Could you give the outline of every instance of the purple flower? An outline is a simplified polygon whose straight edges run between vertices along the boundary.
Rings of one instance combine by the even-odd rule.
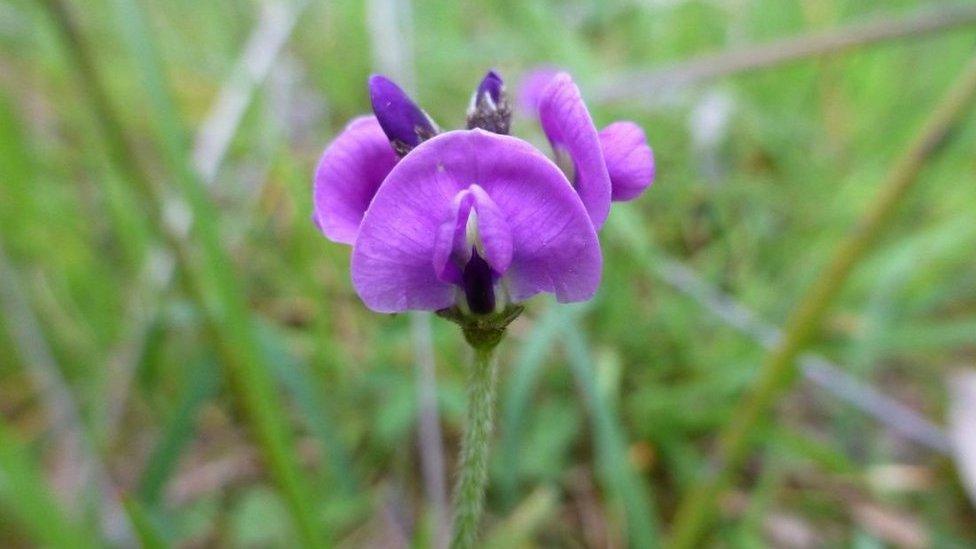
[[[647,144],[643,130],[633,122],[619,121],[610,124],[598,133],[612,188],[611,199],[615,201],[628,201],[634,199],[653,183],[656,171],[652,149]]]
[[[624,201],[633,199],[652,183],[655,175],[653,155],[639,126],[630,122],[616,122],[598,132],[577,87],[567,72],[554,74],[545,85],[541,83],[548,73],[544,71],[534,75],[529,94],[539,93],[537,100],[531,96],[527,101],[535,101],[540,123],[552,146],[559,164],[566,167],[594,225],[599,229],[609,213],[611,200]]]
[[[590,300],[600,283],[602,259],[596,231],[607,215],[611,198],[628,200],[640,193],[653,179],[653,160],[640,128],[629,122],[614,123],[598,134],[575,85],[564,72],[552,77],[537,101],[541,123],[561,162],[570,168],[570,178],[531,144],[507,135],[512,112],[501,77],[490,71],[474,91],[467,117],[468,129],[440,133],[436,124],[396,84],[381,76],[370,77],[369,90],[375,116],[355,118],[324,152],[317,169],[314,187],[314,220],[325,235],[333,241],[353,245],[351,268],[353,285],[365,304],[374,311],[441,310],[455,306],[464,314],[486,315],[523,301],[540,292],[554,293],[559,302]]]
[[[313,191],[314,209],[314,219],[322,232],[332,241],[351,245],[355,242],[363,216],[377,190],[397,161],[397,156],[375,116],[361,116],[350,122],[343,131],[324,152],[318,165]]]
[[[576,86],[567,73],[558,73],[544,89],[538,103],[540,123],[551,144],[558,163],[571,173],[573,184],[597,229],[601,227],[609,213],[611,197],[611,184],[598,133]]]
[[[439,130],[433,120],[409,98],[405,92],[390,80],[380,75],[373,75],[369,79],[370,98],[375,116],[397,154],[402,156],[425,140],[437,134]]]
[[[527,142],[477,129],[444,133],[417,147],[390,172],[366,212],[352,255],[352,277],[355,288],[369,308],[385,313],[411,309],[436,310],[454,305],[457,289],[462,289],[472,312],[491,312],[478,306],[478,293],[501,292],[516,304],[540,292],[553,292],[560,302],[588,300],[597,291],[602,263],[598,240],[581,203],[559,169]]]

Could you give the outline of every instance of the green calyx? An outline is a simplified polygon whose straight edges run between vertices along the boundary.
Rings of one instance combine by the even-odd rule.
[[[501,340],[508,325],[516,319],[524,310],[524,306],[511,304],[501,311],[482,315],[466,313],[456,306],[439,310],[435,314],[459,325],[462,329],[466,341],[476,350],[487,351],[496,347]]]

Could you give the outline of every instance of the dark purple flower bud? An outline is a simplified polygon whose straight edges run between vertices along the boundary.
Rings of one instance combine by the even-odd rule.
[[[397,154],[402,157],[419,144],[437,134],[439,130],[431,118],[411,100],[402,89],[386,77],[379,75],[372,75],[368,84],[374,114]]]
[[[504,83],[501,77],[493,71],[489,71],[482,80],[472,97],[467,116],[467,125],[468,129],[480,128],[497,134],[508,134],[510,129],[512,109],[506,93]]]
[[[494,275],[490,265],[478,253],[473,247],[471,257],[464,269],[462,275],[462,283],[468,307],[473,314],[488,314],[494,311],[496,303],[494,291]]]
[[[493,71],[489,71],[480,83],[476,93],[479,98],[485,95],[497,104],[501,101],[504,85],[503,81],[499,75]]]

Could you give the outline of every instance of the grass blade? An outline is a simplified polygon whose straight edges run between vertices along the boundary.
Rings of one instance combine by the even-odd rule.
[[[78,547],[82,548],[95,547],[93,533],[68,518],[61,506],[54,498],[50,489],[27,449],[13,434],[0,417],[0,513],[10,516],[41,545],[62,548]]]
[[[610,489],[620,500],[625,514],[630,545],[634,547],[656,547],[660,545],[660,530],[655,509],[649,494],[649,488],[632,466],[627,457],[627,449],[624,431],[614,411],[598,387],[591,360],[591,355],[583,332],[569,315],[562,314],[558,317],[568,361],[590,411],[596,455],[600,472]]]
[[[714,54],[710,54],[655,71],[628,74],[601,84],[592,95],[597,102],[613,102],[631,99],[642,99],[654,101],[670,92],[715,78],[778,66],[790,62],[828,54],[844,52],[855,48],[893,40],[945,32],[951,29],[976,25],[976,7],[969,5],[948,5],[920,12],[907,17],[885,17],[863,23],[856,23],[845,27]]]
[[[316,378],[317,370],[306,361],[297,358],[288,351],[287,345],[273,329],[272,325],[261,324],[258,331],[264,351],[274,365],[276,377],[291,395],[300,410],[309,430],[313,433],[322,446],[327,468],[332,480],[344,494],[351,495],[360,489],[359,478],[355,471],[350,453],[340,434],[340,430],[323,388],[323,381]]]
[[[123,544],[131,539],[132,535],[116,495],[114,486],[103,463],[97,453],[82,417],[82,412],[42,331],[40,324],[31,307],[19,275],[8,260],[2,243],[0,243],[0,308],[25,367],[42,398],[43,407],[51,417],[57,441],[55,453],[67,457],[68,473],[71,477],[70,485],[77,486],[76,501],[81,501],[86,493],[97,493],[104,535],[113,542]]]
[[[126,498],[123,503],[128,516],[135,529],[139,541],[143,549],[162,549],[172,546],[165,539],[156,526],[152,521],[152,518],[139,501],[131,498]]]
[[[733,298],[708,285],[689,268],[655,251],[649,251],[636,235],[646,234],[640,219],[623,209],[610,224],[624,234],[631,249],[653,274],[667,284],[695,300],[706,310],[722,320],[725,324],[746,335],[767,350],[774,348],[782,337],[782,330],[760,320],[756,314]],[[805,353],[799,357],[802,374],[807,381],[872,417],[896,433],[916,443],[943,454],[948,452],[947,438],[941,429],[916,412],[871,386],[820,355]]]
[[[786,325],[783,336],[763,362],[752,390],[739,404],[719,438],[718,463],[716,468],[693,487],[680,506],[676,515],[672,545],[680,548],[696,546],[712,517],[719,494],[731,482],[733,474],[747,456],[755,431],[777,400],[791,385],[798,370],[795,366],[796,359],[813,338],[820,326],[829,306],[842,288],[856,265],[865,255],[919,175],[926,162],[937,152],[951,129],[976,95],[976,58],[972,58],[941,103],[935,109],[882,184],[879,197],[851,231],[839,244],[823,272],[802,296]]]
[[[113,4],[127,43],[140,71],[157,119],[157,134],[171,170],[180,184],[183,197],[188,203],[196,226],[194,231],[202,251],[197,294],[198,300],[211,315],[211,326],[225,359],[230,385],[247,413],[252,431],[262,449],[264,457],[286,500],[298,533],[307,545],[314,546],[320,543],[319,528],[315,519],[307,482],[303,479],[291,434],[277,394],[270,367],[265,362],[255,340],[255,333],[243,297],[245,292],[228,266],[232,263],[220,245],[219,229],[216,222],[219,217],[212,203],[205,196],[203,186],[192,168],[185,134],[179,123],[180,117],[163,77],[165,69],[160,61],[140,6],[134,2],[116,0]]]
[[[63,36],[67,52],[74,60],[89,100],[97,113],[104,135],[114,151],[114,158],[142,192],[157,225],[177,254],[180,272],[194,298],[207,316],[209,331],[221,356],[230,387],[245,412],[251,431],[286,502],[297,533],[305,546],[319,546],[324,543],[313,509],[309,485],[303,478],[289,426],[278,396],[269,365],[265,361],[258,346],[241,284],[230,267],[233,263],[222,248],[217,222],[220,215],[205,195],[203,186],[192,167],[179,115],[164,80],[164,69],[156,51],[141,6],[136,2],[117,0],[112,3],[126,45],[132,56],[152,108],[153,128],[171,175],[179,185],[181,201],[167,200],[162,192],[141,168],[111,107],[87,45],[74,26],[67,6],[61,0],[47,0],[46,4]],[[174,208],[190,212],[191,218],[180,223],[164,220],[161,211]],[[194,242],[185,240],[194,222]]]
[[[192,365],[188,387],[183,395],[183,399],[172,418],[167,424],[162,438],[150,456],[138,484],[138,491],[142,502],[151,507],[157,506],[161,501],[164,485],[175,471],[183,448],[192,438],[195,427],[195,419],[201,406],[216,395],[219,387],[219,381],[217,377],[217,365],[207,360],[202,363]]]
[[[545,358],[550,351],[559,332],[561,315],[570,314],[558,307],[550,306],[528,335],[515,360],[501,400],[499,453],[501,462],[499,483],[503,497],[510,506],[518,499],[518,461],[520,445],[522,441],[522,426],[526,423],[525,419]]]

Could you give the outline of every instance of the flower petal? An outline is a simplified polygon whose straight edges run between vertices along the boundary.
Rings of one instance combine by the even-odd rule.
[[[610,124],[599,133],[600,140],[612,187],[612,201],[626,201],[635,198],[645,189],[652,184],[655,176],[655,164],[652,150],[647,144],[644,132],[637,124],[627,121],[621,121]]]
[[[468,203],[478,214],[478,231],[493,269],[502,269],[503,281],[514,301],[521,301],[539,292],[553,292],[561,302],[590,299],[599,285],[602,261],[595,231],[580,200],[557,167],[531,145],[519,139],[477,130],[447,132],[421,144],[397,164],[377,193],[364,218],[353,251],[351,268],[354,287],[369,308],[382,312],[398,312],[411,309],[434,310],[450,306],[455,300],[455,285],[440,279],[434,261],[444,262],[445,222],[453,244],[459,217]],[[505,225],[511,235],[511,260],[507,259]]]
[[[547,87],[554,77],[561,72],[559,69],[549,66],[541,66],[530,71],[522,77],[517,96],[518,106],[524,116],[535,118],[538,116],[538,107],[539,101]]]
[[[440,226],[434,245],[433,266],[440,280],[459,285],[464,289],[470,309],[482,314],[494,309],[495,299],[494,286],[501,274],[507,270],[512,260],[514,244],[512,234],[503,214],[484,190],[476,184],[472,184],[469,188],[458,193],[454,200],[454,214]]]
[[[453,215],[440,225],[436,238],[433,259],[435,270],[441,280],[458,283],[457,275],[470,260],[472,246],[477,247],[478,251],[496,273],[500,274],[505,272],[511,263],[513,252],[513,237],[502,212],[486,192],[478,184],[472,184],[468,189],[460,191],[454,199]],[[470,217],[474,213],[476,234],[472,235],[468,234]],[[455,271],[451,266],[459,268]]]
[[[466,231],[468,220],[474,199],[469,191],[460,191],[453,200],[452,214],[439,227],[435,237],[433,261],[435,271],[440,280],[456,284],[461,284],[461,275],[463,268],[471,258],[471,246],[466,243]]]
[[[332,241],[351,245],[355,240],[364,213],[377,189],[396,162],[397,158],[378,122],[374,116],[362,116],[351,121],[343,131],[325,150],[317,167],[313,189],[314,219],[321,231]]]
[[[506,216],[482,187],[477,184],[472,184],[468,190],[474,200],[473,209],[477,216],[476,222],[477,230],[478,250],[494,271],[500,274],[506,272],[513,260],[514,246],[513,234],[506,220]]]
[[[437,134],[439,130],[433,120],[395,83],[382,75],[373,75],[369,78],[368,85],[373,111],[393,147],[400,156],[404,156],[421,142]]]
[[[574,185],[595,227],[599,230],[608,215],[610,206],[611,186],[597,131],[577,87],[567,73],[559,73],[551,81],[543,92],[538,104],[540,122],[557,155],[568,153],[573,162],[574,170]]]

